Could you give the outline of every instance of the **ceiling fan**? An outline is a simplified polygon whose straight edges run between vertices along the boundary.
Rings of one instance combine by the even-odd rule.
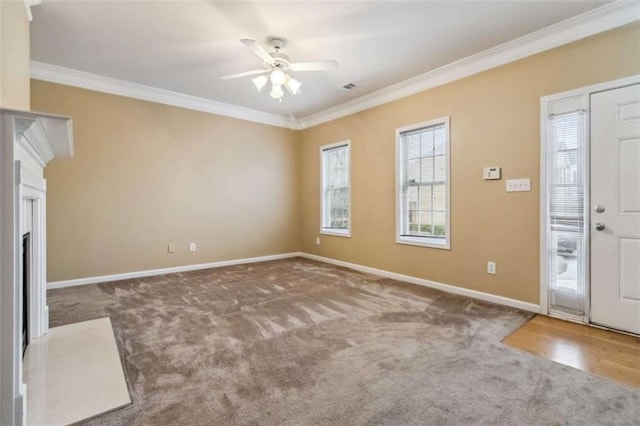
[[[338,63],[333,60],[306,62],[290,62],[288,55],[280,53],[280,49],[286,46],[286,41],[281,38],[271,38],[269,41],[275,51],[270,53],[257,42],[252,39],[243,39],[240,41],[263,61],[263,69],[253,70],[221,77],[224,80],[232,79],[255,75],[259,76],[251,79],[259,92],[270,81],[272,85],[270,96],[275,99],[281,100],[284,94],[283,85],[292,96],[300,93],[300,89],[301,83],[286,73],[286,71],[326,71],[333,70],[338,68]]]

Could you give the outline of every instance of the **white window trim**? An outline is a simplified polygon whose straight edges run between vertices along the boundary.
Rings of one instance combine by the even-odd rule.
[[[587,242],[585,254],[585,295],[584,316],[577,316],[564,312],[552,310],[549,303],[550,289],[549,275],[550,267],[548,260],[547,248],[549,241],[547,209],[547,179],[549,133],[548,118],[549,114],[554,113],[559,114],[576,108],[576,105],[587,110],[585,121],[586,128],[585,144],[590,147],[590,95],[595,93],[640,83],[640,74],[629,77],[597,84],[551,95],[540,97],[540,133],[541,137],[540,162],[540,297],[540,314],[586,323],[590,323],[590,284],[589,279],[590,263],[589,226],[586,227],[587,231],[585,238]],[[589,178],[585,183],[585,205],[590,206],[590,191]],[[587,175],[590,175],[589,149],[585,150],[587,157],[585,163],[587,170]],[[585,223],[590,225],[590,207],[585,212]]]
[[[320,234],[323,235],[343,237],[350,238],[352,229],[352,218],[351,211],[352,201],[351,197],[352,177],[351,148],[351,140],[345,140],[338,142],[321,146],[319,151],[320,155],[319,164],[320,162],[320,217]],[[325,181],[324,183],[323,151],[340,146],[347,146],[348,150],[349,172],[349,188],[348,192],[349,204],[348,214],[349,218],[349,227],[345,230],[339,230],[324,228],[325,219],[324,198],[324,191]]]
[[[396,200],[396,243],[401,244],[448,250],[451,250],[451,204],[450,189],[451,181],[450,177],[451,173],[450,127],[450,116],[440,118],[403,127],[396,129],[396,192],[395,196]],[[446,182],[445,186],[446,200],[446,238],[443,244],[441,239],[425,237],[405,237],[401,236],[402,206],[400,200],[402,181],[402,174],[403,168],[401,152],[401,133],[416,130],[425,127],[433,126],[439,124],[444,124],[446,129]]]

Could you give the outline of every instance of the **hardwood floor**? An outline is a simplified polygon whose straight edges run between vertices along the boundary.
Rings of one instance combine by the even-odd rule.
[[[640,388],[640,338],[632,336],[538,315],[503,340],[504,344],[574,368],[636,388]]]

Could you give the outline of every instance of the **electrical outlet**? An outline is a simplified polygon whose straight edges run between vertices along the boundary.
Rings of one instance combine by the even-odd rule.
[[[189,246],[189,252],[195,252],[196,250],[196,243],[190,243]]]
[[[320,237],[316,237],[315,243],[316,245],[320,245]]]
[[[496,262],[490,261],[487,264],[487,273],[490,274],[496,274]]]
[[[168,244],[168,253],[175,253],[175,244],[170,244],[172,243]]]

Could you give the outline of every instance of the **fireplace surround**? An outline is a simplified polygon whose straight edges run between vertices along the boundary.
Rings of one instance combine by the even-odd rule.
[[[46,183],[44,169],[47,163],[56,157],[71,157],[73,153],[72,123],[69,117],[0,108],[0,348],[0,425],[22,425],[26,423],[26,389],[22,375],[23,340],[33,340],[45,334],[48,329],[48,309],[46,303]],[[22,257],[23,239],[28,234],[28,256]],[[28,278],[28,287],[23,288],[24,278]]]

